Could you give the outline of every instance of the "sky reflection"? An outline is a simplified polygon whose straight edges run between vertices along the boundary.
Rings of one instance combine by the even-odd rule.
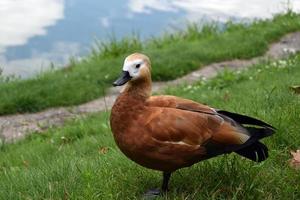
[[[231,18],[248,19],[260,18],[263,19],[272,17],[273,14],[282,12],[286,10],[290,7],[296,11],[300,10],[300,0],[291,0],[289,4],[287,0],[250,0],[246,1],[242,0],[179,0],[151,0],[147,1],[139,0],[129,0],[129,7],[132,12],[139,13],[144,13],[149,14],[155,11],[164,11],[175,12],[182,9],[186,14],[186,18],[190,20],[198,20],[205,16],[212,19],[216,20],[225,21]]]
[[[26,44],[31,37],[39,35],[45,35],[47,32],[46,27],[56,24],[57,20],[62,19],[64,15],[64,4],[63,0],[1,0],[0,3],[0,51],[4,52],[6,47],[22,45]]]
[[[132,33],[134,31],[138,32],[142,38],[160,34],[170,26],[182,27],[183,22],[190,21],[197,21],[203,19],[225,21],[229,19],[239,19],[270,18],[274,13],[278,13],[286,10],[287,5],[285,0],[208,0],[119,0],[109,1],[87,0],[83,1],[77,0],[0,0],[0,68],[4,68],[4,74],[15,74],[26,78],[33,74],[47,69],[51,62],[57,63],[59,65],[65,65],[68,61],[70,56],[75,56],[87,54],[95,38],[104,39],[113,33],[119,38]],[[290,0],[291,4],[294,11],[300,12],[300,0]]]

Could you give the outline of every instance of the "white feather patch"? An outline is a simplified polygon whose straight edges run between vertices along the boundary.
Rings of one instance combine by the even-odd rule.
[[[196,147],[200,147],[200,145],[193,145],[186,143],[182,141],[175,142],[173,141],[163,141],[163,143],[165,143],[177,145],[182,145]]]

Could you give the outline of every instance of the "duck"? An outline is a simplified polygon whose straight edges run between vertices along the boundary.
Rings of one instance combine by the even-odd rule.
[[[215,108],[191,100],[169,95],[162,95],[152,96],[151,62],[148,56],[140,53],[133,53],[125,58],[120,77],[113,84],[113,86],[123,86],[123,89],[115,101],[111,111],[110,120],[110,124],[114,139],[120,151],[131,160],[144,167],[162,172],[162,184],[160,189],[153,189],[146,192],[146,195],[159,195],[164,194],[169,191],[169,181],[172,173],[181,168],[189,167],[198,162],[224,154],[235,153],[254,162],[260,162],[268,159],[268,148],[260,140],[271,135],[275,132],[275,128],[271,125],[258,119],[244,115]]]

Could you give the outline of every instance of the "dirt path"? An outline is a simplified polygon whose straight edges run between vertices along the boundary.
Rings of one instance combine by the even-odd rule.
[[[24,136],[33,132],[43,132],[48,128],[54,126],[62,126],[66,120],[72,118],[84,115],[84,114],[98,112],[111,108],[115,99],[119,92],[119,89],[111,88],[106,96],[78,106],[57,108],[52,108],[41,112],[30,114],[19,114],[7,116],[0,116],[0,139],[3,142],[11,142],[23,138]],[[225,68],[238,69],[242,69],[253,65],[262,60],[269,59],[281,59],[292,53],[295,53],[300,50],[300,32],[294,32],[286,35],[279,41],[270,45],[269,49],[263,56],[250,59],[251,60],[235,60],[216,63],[211,64],[175,80],[166,82],[155,82],[153,85],[153,91],[158,92],[162,91],[169,86],[175,86],[184,83],[192,83],[198,80],[202,77],[209,78],[213,77],[221,70]]]

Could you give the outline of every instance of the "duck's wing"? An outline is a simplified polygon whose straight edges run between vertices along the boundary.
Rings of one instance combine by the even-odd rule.
[[[209,114],[216,114],[216,110],[210,107],[191,100],[186,99],[174,96],[168,95],[161,95],[159,96],[152,96],[148,99],[146,103],[148,106],[157,107],[166,107],[179,109],[191,111],[196,112],[201,112]]]
[[[148,99],[147,104],[150,107],[162,109],[161,114],[149,120],[149,125],[153,128],[154,137],[163,141],[170,141],[170,143],[201,145],[205,150],[208,158],[213,156],[234,151],[243,156],[255,161],[261,161],[267,158],[267,149],[263,144],[258,141],[262,138],[267,137],[273,134],[275,130],[272,126],[260,120],[247,116],[225,111],[219,111],[202,104],[189,100],[173,96],[154,96]],[[165,131],[160,132],[161,127],[168,127]],[[161,124],[156,126],[157,122]]]
[[[223,153],[228,150],[228,147],[234,145],[240,145],[246,142],[250,137],[247,133],[247,131],[241,127],[234,126],[219,116],[205,113],[191,112],[190,111],[173,108],[163,107],[165,108],[157,107],[151,107],[143,116],[143,126],[145,131],[148,132],[144,134],[150,135],[153,139],[169,145],[180,145],[189,146],[192,148],[207,147],[206,152],[215,155]]]
[[[244,115],[238,114],[223,110],[215,109],[197,102],[191,100],[178,97],[169,95],[161,95],[159,96],[152,96],[147,100],[146,104],[151,107],[166,107],[180,109],[195,112],[207,114],[218,115],[227,121],[228,121],[233,125],[237,126],[244,125],[251,125],[258,126],[274,130],[276,130],[274,127],[258,119]]]

